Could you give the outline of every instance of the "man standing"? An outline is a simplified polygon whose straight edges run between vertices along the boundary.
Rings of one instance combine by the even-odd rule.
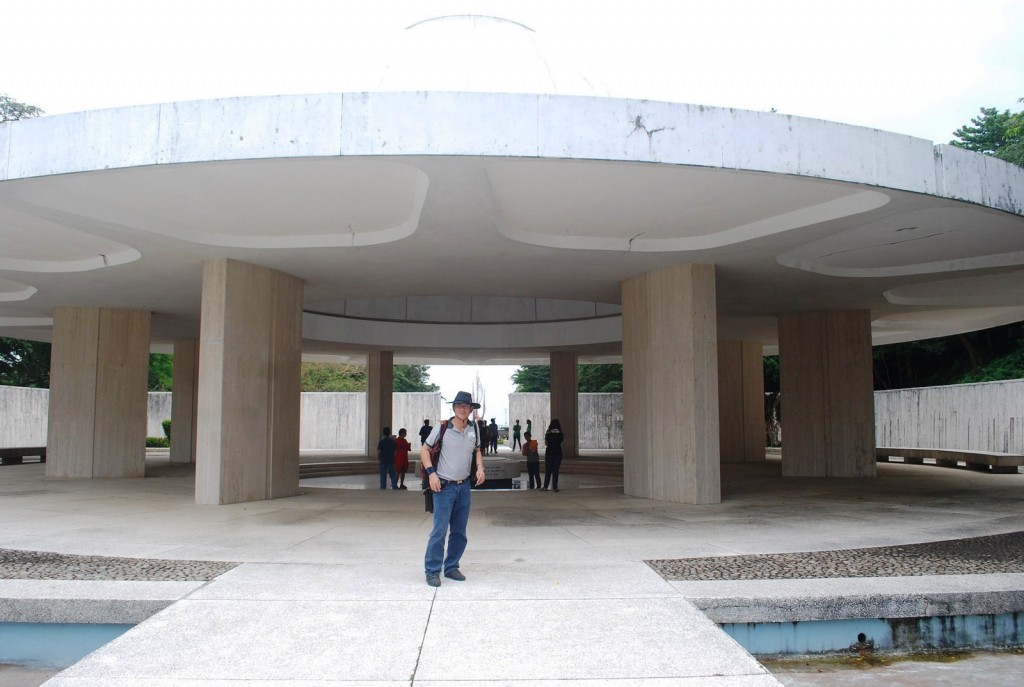
[[[471,477],[475,475],[475,484],[482,484],[485,479],[477,424],[469,420],[470,411],[479,407],[468,392],[459,391],[452,402],[454,416],[449,421],[441,438],[442,422],[434,427],[420,451],[420,459],[433,495],[433,527],[428,539],[424,565],[427,585],[440,587],[440,573],[453,580],[462,581],[466,579],[459,569],[459,563],[468,542],[466,534],[471,502]],[[440,440],[440,449],[437,465],[432,464],[430,451]]]
[[[430,434],[433,428],[430,424],[429,419],[425,419],[423,425],[419,430],[419,434],[421,446],[425,443],[426,439]]]
[[[391,434],[389,427],[384,427],[382,431],[382,437],[377,446],[377,455],[380,465],[380,489],[386,489],[386,477],[390,478],[392,489],[399,489],[397,482],[395,468],[395,461],[396,443]]]
[[[498,438],[498,428],[495,418],[491,418],[490,424],[488,426],[488,438],[492,454],[497,455]]]
[[[517,446],[521,449],[523,448],[521,437],[521,427],[520,422],[517,418],[513,427],[512,428],[512,450],[515,451]]]

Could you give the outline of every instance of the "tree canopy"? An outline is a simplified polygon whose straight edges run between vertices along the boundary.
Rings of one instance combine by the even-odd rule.
[[[516,386],[515,390],[519,393],[543,393],[550,392],[550,366],[544,365],[524,365],[519,368],[511,375],[511,379]]]
[[[364,392],[367,387],[366,370],[364,365],[329,363],[302,363],[302,373],[301,390],[308,392]],[[429,365],[395,365],[393,369],[393,379],[392,390],[396,392],[439,392],[439,387],[429,382]]]
[[[393,373],[393,392],[438,392],[441,388],[429,381],[429,366],[423,365],[395,365]]]
[[[172,391],[173,369],[173,356],[166,354],[150,354],[149,370],[148,377],[148,391]]]
[[[583,393],[609,393],[622,391],[622,364],[580,364],[578,368],[578,392]],[[523,365],[512,374],[511,380],[515,383],[517,393],[542,393],[550,391],[550,365]]]
[[[1024,111],[1012,113],[1008,109],[1001,112],[996,108],[981,107],[979,116],[971,118],[971,124],[960,127],[954,133],[956,139],[949,142],[954,146],[993,156],[1016,164],[1024,166]],[[1018,102],[1024,102],[1023,97]]]
[[[324,363],[301,363],[301,392],[361,392],[366,390],[366,377],[365,366],[354,364]]]
[[[957,335],[875,347],[873,351],[874,365],[874,386],[875,390],[954,384],[1024,378],[1024,323],[1014,323],[1007,325]]]
[[[5,122],[36,117],[45,114],[43,110],[37,107],[19,102],[10,97],[5,94],[0,94],[0,122]]]
[[[51,344],[4,337],[0,337],[0,384],[7,386],[16,386],[36,388],[49,388]]]

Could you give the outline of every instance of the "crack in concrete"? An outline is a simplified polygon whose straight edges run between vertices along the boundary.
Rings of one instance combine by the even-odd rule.
[[[647,129],[641,115],[637,115],[634,121],[634,128],[631,134],[641,129],[647,136],[649,140],[649,144],[653,146],[653,138],[655,134],[666,130],[666,127],[662,127],[654,129]]]

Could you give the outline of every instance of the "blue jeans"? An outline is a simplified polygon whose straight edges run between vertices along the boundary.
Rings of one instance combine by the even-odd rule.
[[[390,477],[391,484],[393,489],[397,489],[397,477],[394,462],[381,460],[380,463],[380,489],[386,489],[386,477]]]
[[[425,573],[428,575],[451,571],[458,568],[468,540],[466,535],[471,503],[471,483],[467,480],[460,485],[449,484],[433,495],[433,528],[429,537],[425,555]],[[447,534],[447,555],[445,555],[445,540]]]

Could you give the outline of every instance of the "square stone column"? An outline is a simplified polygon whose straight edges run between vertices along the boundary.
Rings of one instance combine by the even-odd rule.
[[[237,261],[220,259],[204,262],[200,345],[196,461],[196,503],[216,505],[252,501],[295,495],[298,491],[302,281],[290,275]]]
[[[367,423],[366,427],[367,455],[375,458],[377,445],[382,436],[383,426],[392,427],[393,379],[394,375],[393,364],[394,353],[389,351],[375,351],[368,354],[366,371],[367,383]],[[397,434],[397,429],[393,427],[393,433]]]
[[[195,463],[198,378],[198,342],[194,339],[174,341],[173,361],[171,437],[170,462]]]
[[[715,280],[714,265],[687,264],[668,267],[626,280],[622,285],[624,408],[624,490],[627,495],[692,504],[717,504],[721,499],[720,478]]]
[[[46,475],[52,478],[139,477],[145,476],[145,443],[147,420],[147,396],[151,315],[149,311],[99,308],[57,307],[54,316]]]
[[[780,384],[783,422],[782,471],[784,476],[873,477],[876,473],[870,315],[868,311],[831,311],[783,314],[779,318]]]
[[[578,371],[578,357],[575,353],[559,352],[551,352],[550,357],[550,401],[551,419],[559,419],[564,436],[562,450],[564,458],[574,458],[579,456],[578,403],[579,376]],[[540,445],[543,445],[543,436],[545,428],[540,428],[539,437]]]
[[[721,458],[723,463],[761,462],[765,460],[764,381],[762,343],[757,341],[718,341],[718,371],[720,442]]]

